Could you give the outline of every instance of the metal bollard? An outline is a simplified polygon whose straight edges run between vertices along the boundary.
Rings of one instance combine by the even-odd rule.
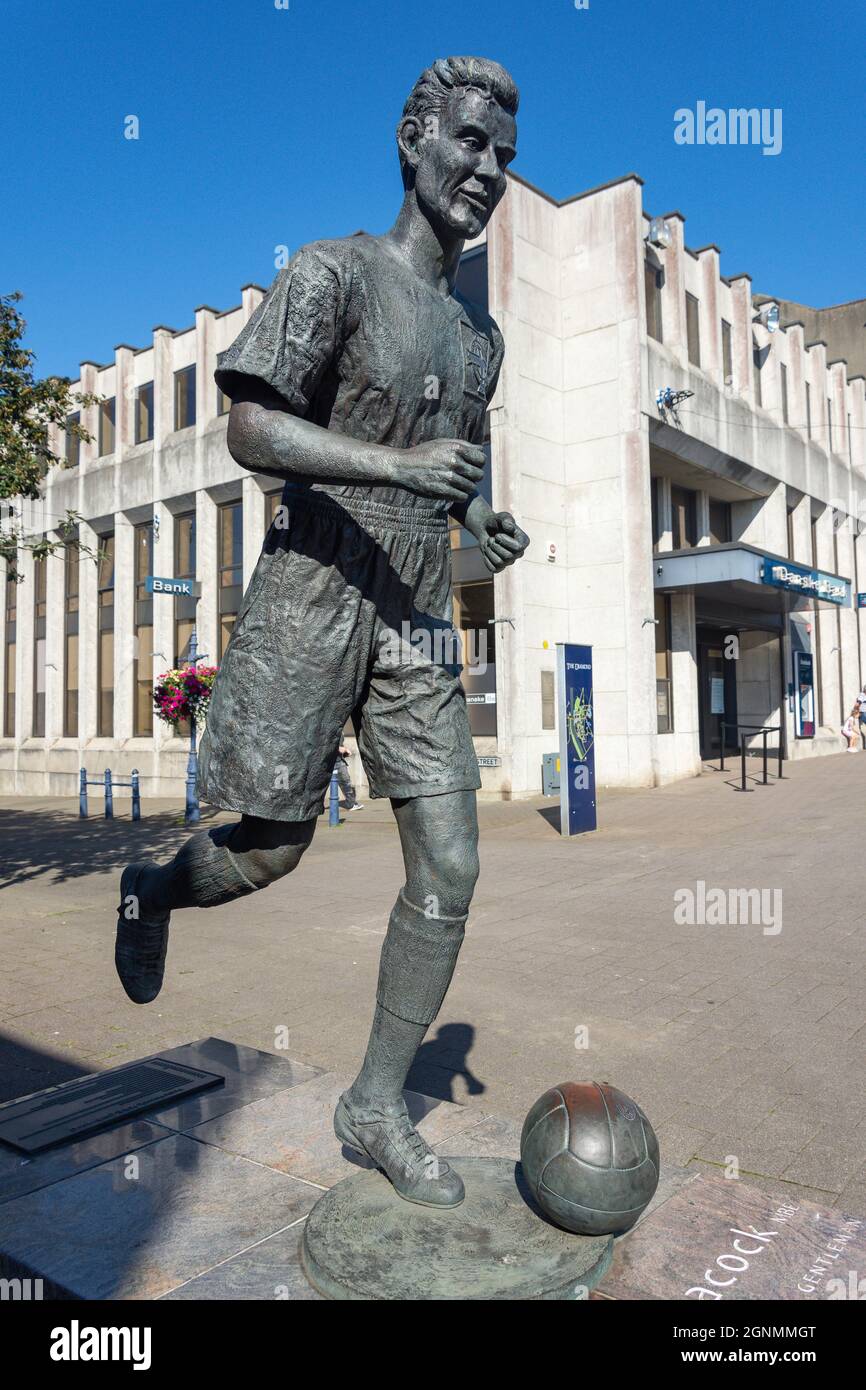
[[[329,815],[329,827],[337,826],[340,824],[339,813],[339,794],[338,773],[336,765],[332,772],[330,784]]]
[[[105,801],[105,819],[113,819],[113,803],[112,774],[110,769],[106,769],[104,773]]]
[[[745,734],[741,734],[741,790],[745,792],[747,790],[746,785],[746,745]]]
[[[767,762],[767,738],[769,730],[767,729],[762,730],[763,740],[763,785],[768,785]]]
[[[132,820],[137,821],[141,819],[140,806],[140,797],[139,774],[138,769],[133,769],[131,773],[131,778]]]
[[[87,785],[86,769],[82,767],[80,771],[79,800],[79,818],[88,818]]]

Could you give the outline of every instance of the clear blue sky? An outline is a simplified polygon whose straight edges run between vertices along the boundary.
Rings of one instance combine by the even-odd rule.
[[[789,0],[731,0],[711,7],[702,0],[590,0],[589,10],[576,10],[572,0],[290,0],[287,12],[266,0],[7,0],[0,7],[2,174],[0,206],[0,289],[21,289],[38,372],[77,375],[80,360],[109,361],[118,342],[144,346],[155,323],[187,327],[198,304],[232,307],[244,282],[270,283],[276,246],[389,226],[401,193],[392,135],[406,95],[424,65],[450,53],[480,53],[505,63],[522,89],[517,172],[559,199],[634,170],[645,179],[645,205],[650,212],[682,211],[689,245],[719,244],[724,274],[751,272],[755,288],[821,306],[866,295],[864,155],[864,6]],[[674,111],[703,99],[710,106],[783,108],[783,152],[768,158],[756,147],[679,146],[673,140]],[[124,116],[140,118],[140,140],[123,139]]]

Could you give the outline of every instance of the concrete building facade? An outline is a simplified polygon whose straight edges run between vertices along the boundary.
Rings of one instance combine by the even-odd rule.
[[[839,726],[861,686],[863,621],[855,596],[866,584],[866,553],[860,532],[866,497],[866,399],[863,381],[794,323],[770,333],[745,275],[722,277],[716,246],[688,249],[680,212],[653,219],[643,207],[641,179],[630,176],[560,203],[516,177],[482,240],[466,248],[459,285],[469,298],[485,300],[506,337],[506,360],[489,416],[489,493],[496,508],[512,510],[533,538],[525,559],[491,581],[469,536],[453,528],[455,623],[464,635],[467,695],[486,796],[525,796],[540,792],[542,756],[558,748],[554,678],[557,641],[593,645],[596,773],[601,785],[647,786],[695,774],[719,751],[722,723],[779,726],[787,758],[842,750]],[[152,679],[183,657],[194,621],[201,651],[218,663],[280,495],[276,479],[251,476],[232,462],[225,445],[226,407],[212,378],[217,354],[231,343],[265,293],[249,284],[240,305],[223,313],[203,305],[188,329],[156,328],[147,347],[118,346],[111,364],[82,363],[79,386],[105,399],[81,415],[94,440],[48,477],[43,498],[20,509],[28,533],[54,535],[68,510],[80,515],[80,547],[36,563],[26,550],[0,609],[0,792],[74,794],[79,766],[123,776],[138,767],[144,795],[181,795],[188,744],[151,716]],[[147,575],[195,577],[202,585],[200,601],[147,594]]]

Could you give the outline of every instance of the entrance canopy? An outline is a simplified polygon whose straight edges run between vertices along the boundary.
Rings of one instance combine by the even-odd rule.
[[[654,556],[654,587],[657,592],[693,592],[700,606],[726,608],[732,615],[735,608],[754,625],[775,627],[783,615],[813,608],[852,607],[851,582],[843,577],[796,564],[785,557],[762,551],[750,545],[736,542],[665,552]]]

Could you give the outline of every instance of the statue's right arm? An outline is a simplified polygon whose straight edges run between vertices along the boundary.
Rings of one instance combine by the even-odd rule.
[[[291,414],[275,395],[252,384],[248,393],[234,399],[228,421],[227,446],[234,460],[249,471],[288,479],[296,478],[314,481],[403,487],[428,497],[459,501],[471,495],[483,473],[484,451],[461,440],[437,440],[408,449],[400,449],[359,440],[317,425]]]

